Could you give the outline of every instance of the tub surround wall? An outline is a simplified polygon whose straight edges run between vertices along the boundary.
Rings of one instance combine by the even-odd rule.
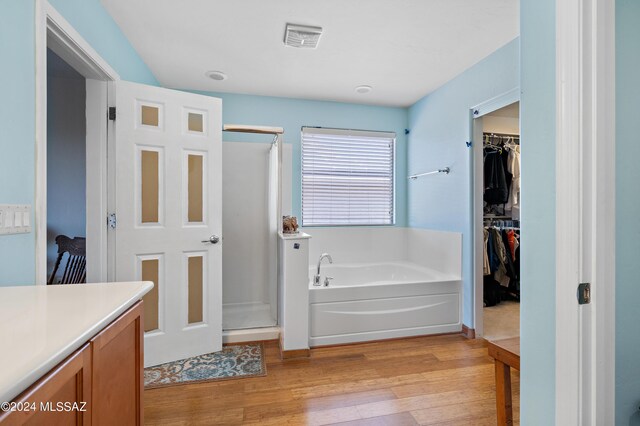
[[[303,231],[313,236],[313,240],[310,245],[309,260],[311,266],[317,265],[320,254],[327,252],[332,256],[334,263],[368,263],[406,261],[450,275],[453,279],[461,279],[462,269],[461,246],[463,236],[459,233],[414,228],[392,227],[305,227]]]
[[[462,234],[454,232],[446,232],[414,228],[404,228],[406,241],[406,260],[413,263],[444,273],[449,274],[456,279],[461,279],[462,275]]]
[[[320,255],[325,252],[331,255],[335,263],[370,263],[388,261],[398,261],[406,259],[407,253],[407,248],[404,243],[405,228],[386,226],[380,227],[304,227],[303,231],[313,236],[313,243],[310,248],[309,255],[310,266],[316,265]]]

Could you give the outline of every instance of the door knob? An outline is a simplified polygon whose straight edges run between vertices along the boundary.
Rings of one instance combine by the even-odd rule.
[[[215,235],[211,235],[208,240],[202,240],[202,244],[203,243],[217,244],[220,240],[220,239],[217,235],[213,234]]]

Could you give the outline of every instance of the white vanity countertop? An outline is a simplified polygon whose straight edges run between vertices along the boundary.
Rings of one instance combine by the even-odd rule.
[[[40,285],[13,287],[0,287],[0,367],[0,402],[12,400],[100,331],[130,307],[153,287],[152,282],[123,282],[118,283],[83,284],[79,285]]]

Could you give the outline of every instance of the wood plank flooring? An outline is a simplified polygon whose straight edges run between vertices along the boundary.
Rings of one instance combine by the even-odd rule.
[[[496,425],[494,363],[487,353],[486,343],[483,339],[469,340],[460,335],[447,335],[314,349],[309,359],[281,360],[276,342],[265,343],[267,377],[261,377],[187,385],[148,390],[144,392],[145,423],[149,425],[228,425],[247,424],[270,425],[400,425]],[[512,372],[515,423],[519,424],[519,372]]]

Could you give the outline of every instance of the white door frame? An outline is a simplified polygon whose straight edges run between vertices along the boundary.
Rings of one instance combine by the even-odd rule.
[[[556,17],[556,121],[556,367],[556,424],[598,425],[615,423],[615,51],[615,2],[604,0],[563,0],[557,2]],[[576,299],[577,285],[582,282],[591,282],[591,304],[579,306]]]
[[[517,87],[471,108],[469,112],[470,122],[470,132],[472,144],[471,173],[471,181],[470,185],[472,189],[471,200],[471,227],[473,234],[473,271],[474,293],[473,297],[474,303],[473,312],[475,336],[480,337],[484,335],[483,316],[483,247],[484,243],[483,226],[483,150],[482,135],[483,131],[481,118],[486,115],[520,100],[520,88]]]
[[[35,0],[35,34],[36,70],[35,140],[35,278],[36,284],[46,284],[47,278],[47,46],[87,79],[87,96],[86,103],[87,125],[86,150],[87,190],[86,205],[87,227],[87,281],[107,281],[107,239],[106,235],[107,177],[107,82],[119,80],[119,76],[109,65],[46,0]]]

